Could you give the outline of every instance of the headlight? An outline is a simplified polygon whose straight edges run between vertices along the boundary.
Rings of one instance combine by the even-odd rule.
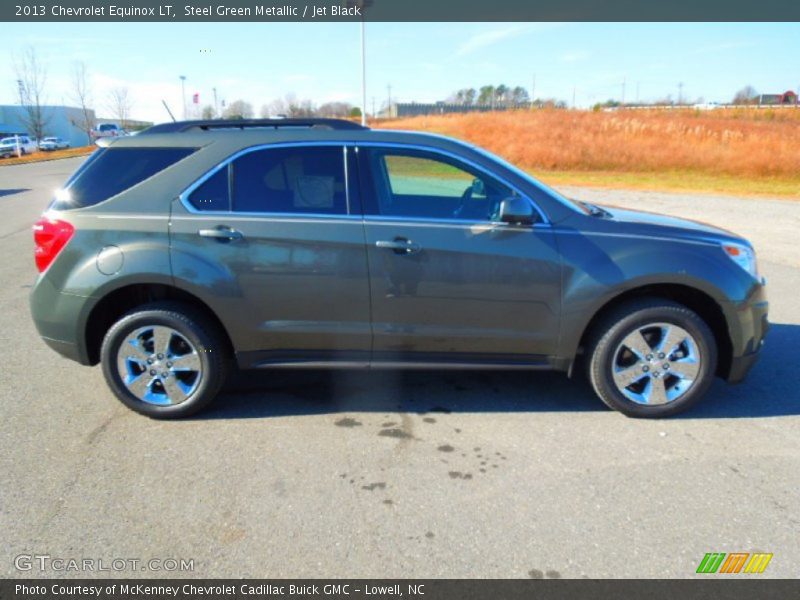
[[[721,245],[727,256],[753,277],[757,279],[758,277],[757,263],[755,253],[752,248],[742,244],[729,243]]]

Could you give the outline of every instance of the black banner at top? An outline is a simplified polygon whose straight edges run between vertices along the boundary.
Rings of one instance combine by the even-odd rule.
[[[792,0],[459,0],[146,0],[4,0],[0,5],[0,20],[15,22],[293,22],[377,21],[381,22],[560,21],[605,22],[800,21],[800,2]]]

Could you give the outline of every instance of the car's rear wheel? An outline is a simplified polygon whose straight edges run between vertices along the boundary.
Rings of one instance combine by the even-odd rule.
[[[688,409],[704,395],[713,380],[717,362],[717,349],[714,337],[707,324],[694,312],[681,304],[659,299],[640,299],[622,305],[604,318],[597,327],[589,345],[589,378],[596,393],[606,405],[629,416],[655,418],[673,415]]]
[[[182,304],[164,302],[150,304],[136,309],[120,318],[107,332],[101,348],[101,363],[107,383],[118,399],[131,409],[154,418],[176,418],[190,415],[207,406],[216,396],[226,377],[228,367],[227,346],[217,327],[201,314]]]

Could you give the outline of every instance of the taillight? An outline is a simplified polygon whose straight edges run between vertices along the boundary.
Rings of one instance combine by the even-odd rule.
[[[47,268],[66,245],[71,238],[74,232],[74,226],[68,222],[60,220],[55,220],[44,217],[36,222],[33,227],[35,246],[35,262],[40,273],[47,269]]]

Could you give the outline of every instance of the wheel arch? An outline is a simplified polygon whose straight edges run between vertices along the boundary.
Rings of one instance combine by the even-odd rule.
[[[695,287],[683,284],[671,283],[661,283],[644,285],[624,291],[606,301],[592,316],[581,334],[575,355],[576,359],[585,352],[587,342],[591,339],[597,327],[606,315],[621,304],[633,299],[648,297],[674,301],[685,306],[696,313],[705,321],[713,333],[718,351],[717,375],[726,377],[730,369],[733,352],[733,345],[724,311],[718,302],[709,294]]]
[[[95,365],[99,362],[101,345],[106,332],[121,316],[139,306],[161,300],[168,300],[185,304],[202,314],[219,330],[228,347],[229,354],[233,352],[233,344],[225,326],[210,307],[198,297],[182,289],[165,284],[143,283],[134,283],[117,288],[107,293],[93,306],[86,319],[83,329],[83,338],[88,364]]]

